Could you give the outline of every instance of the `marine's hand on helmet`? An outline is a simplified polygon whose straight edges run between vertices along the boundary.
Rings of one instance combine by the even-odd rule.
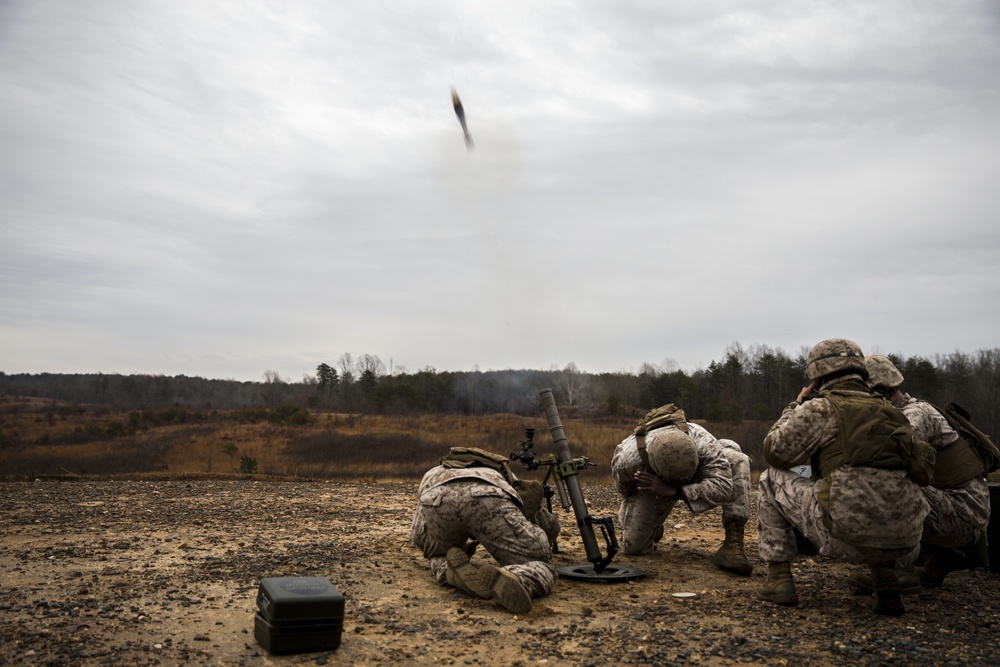
[[[664,499],[673,499],[677,495],[677,491],[676,487],[669,485],[657,476],[648,472],[640,470],[633,475],[637,483],[637,488],[641,491],[648,491]]]
[[[797,397],[796,400],[797,403],[801,404],[809,394],[813,393],[817,388],[817,383],[814,379],[808,386],[802,388]]]

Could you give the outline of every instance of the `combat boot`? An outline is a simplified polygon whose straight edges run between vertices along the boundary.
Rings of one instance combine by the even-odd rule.
[[[758,599],[784,605],[794,605],[799,602],[792,575],[790,562],[771,561],[768,565],[768,579],[758,590]]]
[[[945,577],[951,572],[959,568],[964,559],[964,554],[956,549],[938,546],[925,543],[923,551],[924,566],[920,576],[920,581],[924,586],[937,587],[941,585]]]
[[[725,533],[725,541],[711,558],[711,563],[722,569],[742,575],[750,575],[753,571],[753,566],[746,557],[744,543],[745,521],[734,521],[724,523]]]
[[[524,614],[529,612],[533,606],[530,594],[517,577],[508,570],[486,563],[479,567],[479,575],[484,586],[490,589],[492,598],[503,608],[515,614]]]
[[[875,613],[879,615],[896,616],[902,616],[905,612],[902,600],[899,580],[894,569],[886,565],[879,564],[870,566],[871,578],[876,597]]]
[[[896,573],[899,583],[901,595],[918,595],[923,591],[919,576],[913,564],[905,567],[896,568]],[[848,580],[855,588],[855,593],[869,595],[874,592],[874,588],[870,574],[862,571],[855,571],[848,576]]]
[[[479,568],[472,563],[466,551],[460,548],[453,547],[446,553],[446,580],[448,584],[465,592],[474,597],[485,599],[490,599],[493,594],[492,588],[486,585],[479,573]]]
[[[529,612],[532,606],[531,596],[513,573],[485,562],[478,566],[472,563],[465,551],[459,548],[450,548],[446,555],[446,581],[451,585],[475,597],[483,599],[495,599],[500,606],[514,613],[521,614]]]

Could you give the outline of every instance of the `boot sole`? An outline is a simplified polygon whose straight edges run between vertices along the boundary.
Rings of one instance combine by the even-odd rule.
[[[495,599],[498,604],[512,613],[521,614],[528,613],[533,605],[530,595],[515,575],[508,571],[488,563],[479,566],[473,565],[463,549],[453,548],[446,553],[446,564],[462,590],[482,599]]]
[[[484,570],[488,568],[496,571],[496,578],[493,582],[491,587],[494,598],[498,604],[508,611],[517,614],[525,614],[531,611],[532,603],[530,595],[514,574],[506,570],[489,565],[483,567]]]
[[[457,548],[450,548],[446,555],[446,564],[450,574],[454,577],[457,587],[474,596],[484,599],[490,599],[493,595],[493,589],[484,581],[479,568],[472,564],[464,550]]]

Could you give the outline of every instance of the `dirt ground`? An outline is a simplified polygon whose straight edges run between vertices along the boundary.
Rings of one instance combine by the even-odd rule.
[[[592,583],[563,579],[522,618],[434,582],[420,554],[408,543],[407,532],[415,501],[416,482],[352,483],[239,479],[117,480],[0,482],[0,664],[19,665],[425,665],[709,665],[1000,664],[1000,577],[983,570],[956,572],[941,589],[907,598],[908,614],[900,619],[875,617],[869,597],[855,595],[843,579],[853,567],[819,558],[799,559],[795,569],[802,604],[790,609],[757,601],[754,592],[765,576],[761,567],[749,578],[724,573],[708,562],[723,536],[718,509],[695,518],[684,508],[669,518],[665,538],[654,555],[614,560],[648,571],[645,577],[626,583]],[[328,578],[347,598],[342,643],[336,651],[270,656],[254,639],[255,596],[262,576],[316,576]],[[587,563],[572,513],[556,509],[565,527],[557,566]],[[615,516],[618,502],[609,486],[583,487],[594,516]],[[757,563],[756,531],[748,530],[748,556]],[[673,597],[678,592],[696,593],[692,598]]]

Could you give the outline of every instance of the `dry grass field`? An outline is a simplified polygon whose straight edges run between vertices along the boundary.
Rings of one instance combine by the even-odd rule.
[[[346,479],[417,479],[453,446],[475,446],[505,454],[518,450],[526,428],[536,428],[535,449],[542,456],[553,452],[545,418],[503,414],[479,416],[454,415],[391,416],[308,412],[297,409],[222,411],[179,410],[115,412],[99,406],[54,405],[41,399],[0,398],[0,470],[15,476],[153,473],[177,474],[242,472],[299,478]],[[632,431],[638,417],[631,415],[615,419],[580,419],[564,416],[564,425],[573,455],[586,457],[597,466],[591,471],[596,482],[608,482],[607,466],[615,446]],[[769,423],[747,422],[738,425],[702,423],[718,437],[735,439],[755,460]],[[247,469],[247,460],[257,464]]]

